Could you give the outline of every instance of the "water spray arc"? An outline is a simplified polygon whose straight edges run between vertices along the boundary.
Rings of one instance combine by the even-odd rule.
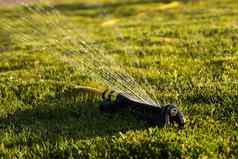
[[[154,100],[138,82],[123,69],[118,70],[113,67],[114,64],[119,65],[112,58],[107,56],[103,51],[103,50],[94,45],[89,43],[84,37],[75,35],[78,30],[60,14],[60,12],[51,7],[51,11],[47,11],[44,7],[38,7],[24,6],[29,12],[22,20],[25,26],[29,27],[36,36],[46,36],[45,38],[49,45],[53,45],[62,50],[61,52],[56,49],[51,51],[54,55],[62,61],[76,68],[84,67],[95,74],[98,79],[99,79],[113,91],[101,91],[103,101],[100,106],[100,110],[105,112],[122,109],[127,109],[136,114],[153,125],[164,126],[171,124],[177,123],[180,128],[184,127],[185,121],[183,113],[174,105],[170,104],[161,107],[158,102]],[[37,40],[35,39],[29,39],[25,33],[18,32],[20,36],[19,40],[26,42],[30,40]],[[37,18],[44,19],[44,23],[37,22]],[[95,91],[95,89],[87,88],[88,90]],[[52,34],[48,33],[53,30]],[[54,16],[53,20],[50,16]],[[64,26],[60,24],[64,22]],[[30,12],[33,15],[29,15]],[[43,28],[39,27],[43,26]]]

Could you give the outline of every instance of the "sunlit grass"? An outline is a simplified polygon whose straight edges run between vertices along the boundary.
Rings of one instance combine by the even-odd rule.
[[[130,1],[104,0],[97,3],[90,1],[67,1],[61,0],[54,3],[56,9],[61,12],[64,20],[57,23],[61,25],[50,28],[45,25],[48,21],[57,20],[55,14],[48,14],[47,18],[37,15],[33,15],[18,6],[7,8],[1,6],[0,13],[0,21],[6,21],[0,25],[0,156],[6,158],[131,158],[237,158],[238,154],[238,90],[238,4],[235,0],[185,1],[146,1],[140,0]],[[89,86],[100,89],[107,88],[100,81],[83,67],[76,67],[69,63],[63,61],[53,53],[60,53],[72,49],[67,43],[67,32],[62,32],[62,28],[68,21],[76,28],[79,32],[72,32],[68,38],[84,36],[94,46],[102,49],[107,56],[115,59],[122,65],[114,65],[114,69],[125,70],[142,84],[148,82],[150,86],[149,90],[155,95],[162,104],[175,102],[184,113],[187,120],[186,128],[182,130],[167,128],[148,127],[144,122],[125,112],[110,114],[105,114],[98,111],[100,98],[91,94],[84,94],[78,91],[78,86]],[[44,33],[32,32],[32,28],[19,18],[28,14],[36,17],[30,22]],[[62,47],[56,42],[55,37],[68,46]]]

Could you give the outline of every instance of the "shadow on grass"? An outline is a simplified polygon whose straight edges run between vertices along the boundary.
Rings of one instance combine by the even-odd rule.
[[[78,3],[58,4],[54,5],[53,9],[56,9],[62,12],[63,13],[70,15],[77,15],[89,17],[94,18],[92,17],[102,16],[108,14],[112,14],[117,17],[124,17],[131,16],[137,14],[137,13],[132,7],[136,5],[143,5],[153,3],[170,3],[175,1],[173,0],[139,0],[137,1],[119,2],[111,3],[107,3],[103,4],[99,3],[100,4],[79,3]],[[184,3],[190,1],[188,0],[181,0],[180,2]],[[45,10],[50,10],[53,8],[49,8]]]
[[[69,11],[82,10],[95,9],[108,8],[115,9],[119,7],[135,5],[141,5],[151,3],[170,3],[176,0],[138,0],[140,1],[136,1],[120,2],[111,3],[99,4],[95,4],[81,3],[63,4],[59,4],[54,6],[55,8],[60,10],[63,11]],[[182,2],[185,2],[189,0],[187,0],[182,0]]]
[[[91,103],[89,102],[84,103],[80,102],[77,102],[77,99],[67,100],[67,94],[60,98],[55,97],[47,99],[41,104],[35,105],[33,109],[25,110],[23,111],[19,110],[5,118],[0,119],[0,128],[1,132],[10,133],[13,137],[11,140],[2,142],[6,148],[10,149],[18,147],[23,148],[28,147],[34,151],[31,155],[35,153],[38,154],[39,149],[35,149],[35,145],[47,145],[47,149],[42,152],[41,153],[42,158],[62,158],[62,156],[66,156],[70,153],[76,158],[90,158],[91,153],[97,153],[101,151],[108,152],[104,157],[116,158],[117,155],[123,156],[119,158],[124,158],[123,155],[130,156],[134,156],[136,151],[142,158],[146,158],[150,157],[155,158],[159,156],[163,156],[163,158],[171,158],[171,153],[176,156],[181,157],[181,150],[180,145],[168,143],[158,140],[154,141],[149,144],[146,142],[136,143],[138,142],[132,142],[125,145],[118,142],[113,142],[108,138],[102,146],[102,142],[95,141],[90,144],[84,144],[84,139],[93,139],[99,136],[104,137],[117,135],[121,132],[125,132],[129,130],[143,130],[149,127],[148,125],[138,120],[131,114],[124,112],[116,113],[112,114],[99,112],[98,107],[98,102]],[[77,148],[69,144],[72,139],[78,142],[78,139],[82,139]],[[59,143],[63,139],[69,141],[69,143],[65,142],[67,149],[62,149]],[[127,150],[126,155],[125,152],[125,147]],[[156,152],[154,149],[156,146]],[[80,154],[78,152],[80,148]]]
[[[99,136],[110,136],[119,132],[125,132],[129,130],[135,130],[147,128],[144,122],[137,120],[135,116],[126,112],[106,113],[100,112],[98,108],[99,102],[88,102],[82,103],[82,99],[76,98],[68,98],[65,93],[64,96],[51,98],[47,99],[43,102],[41,104],[33,105],[33,108],[25,110],[18,110],[14,113],[5,118],[0,119],[0,126],[1,130],[11,130],[17,134],[22,132],[26,130],[44,139],[53,140],[54,143],[59,137],[74,138],[82,139],[91,138]]]
[[[116,17],[126,17],[131,16],[139,14],[138,13],[134,7],[141,5],[157,3],[165,4],[174,2],[178,1],[172,0],[135,0],[137,1],[133,1],[121,2],[122,1],[103,3],[95,3],[81,2],[68,3],[56,4],[52,7],[53,6],[45,6],[43,10],[36,9],[36,12],[46,12],[51,11],[56,9],[57,10],[64,14],[69,15],[78,15],[86,17],[94,18],[100,16],[104,16],[110,14],[111,14]],[[18,17],[22,14],[18,14],[23,11],[21,9],[17,11],[1,9],[0,7],[0,12],[4,17],[13,18],[20,18]],[[184,3],[191,1],[198,1],[196,0],[180,0],[179,2]],[[27,11],[24,14],[29,11],[29,7],[30,6],[26,7],[24,11]],[[37,9],[37,3],[31,5],[33,9],[35,6]],[[31,14],[32,10],[30,10]]]

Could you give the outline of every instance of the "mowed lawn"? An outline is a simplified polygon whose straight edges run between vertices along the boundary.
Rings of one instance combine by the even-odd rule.
[[[96,2],[92,0],[54,0],[50,6],[47,4],[35,5],[28,7],[0,4],[0,157],[13,159],[20,158],[143,158],[238,158],[238,0],[188,0],[184,1],[158,0],[101,0]],[[99,65],[106,63],[113,63],[112,69],[125,70],[141,84],[146,86],[161,104],[176,103],[186,116],[186,127],[183,131],[173,127],[167,128],[151,127],[128,112],[121,112],[110,114],[99,112],[98,107],[102,99],[91,94],[86,94],[78,91],[78,86],[88,86],[104,90],[107,86],[98,77],[93,75],[93,71],[72,62],[63,60],[58,55],[69,53],[73,50],[82,51],[80,46],[71,43],[86,39],[89,48],[97,48],[106,58],[97,59]],[[84,62],[91,64],[93,59],[83,58]],[[80,55],[75,57],[81,59]]]

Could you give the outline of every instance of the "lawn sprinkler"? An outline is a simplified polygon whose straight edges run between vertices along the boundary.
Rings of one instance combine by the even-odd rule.
[[[168,104],[162,107],[158,104],[150,104],[146,102],[142,102],[136,97],[127,93],[119,93],[115,91],[105,90],[102,95],[103,101],[100,106],[100,110],[103,112],[114,112],[121,109],[125,109],[130,111],[137,115],[140,118],[152,125],[156,125],[160,127],[165,127],[169,125],[173,125],[177,124],[179,128],[184,128],[185,124],[185,118],[182,112],[173,104]]]

